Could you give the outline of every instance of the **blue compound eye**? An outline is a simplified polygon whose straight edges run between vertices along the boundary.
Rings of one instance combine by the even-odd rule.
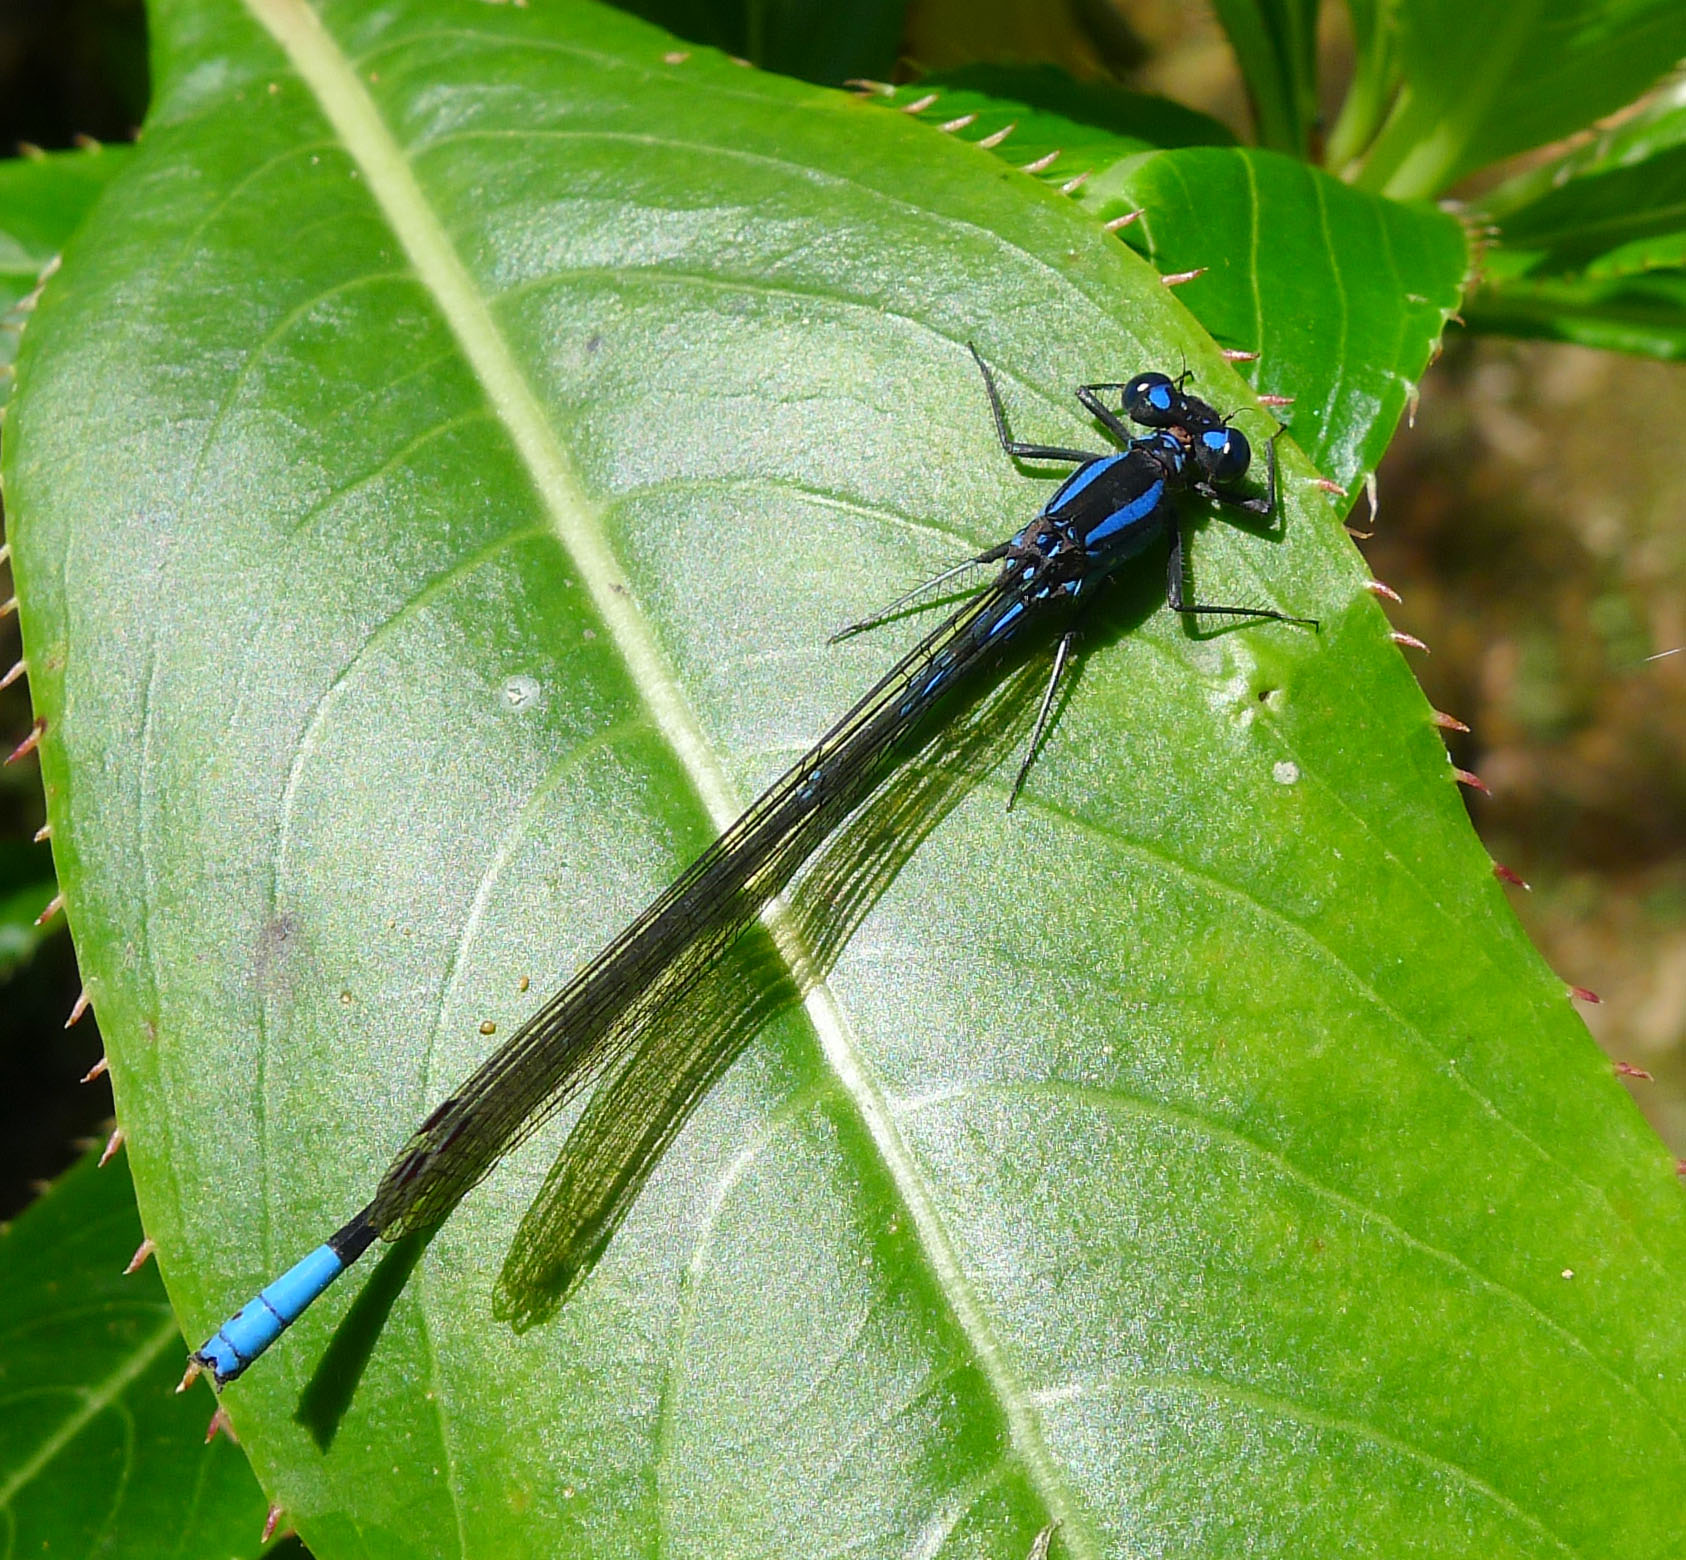
[[[1245,475],[1250,465],[1251,449],[1246,437],[1238,430],[1221,426],[1202,430],[1195,441],[1196,460],[1210,480],[1216,483],[1232,482]]]
[[[1172,426],[1182,397],[1174,382],[1163,373],[1148,372],[1136,376],[1126,383],[1122,391],[1121,406],[1125,415],[1142,426],[1157,428]]]

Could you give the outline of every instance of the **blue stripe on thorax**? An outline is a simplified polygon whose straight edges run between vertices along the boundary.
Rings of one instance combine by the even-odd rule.
[[[1164,498],[1165,482],[1162,478],[1157,480],[1140,495],[1115,511],[1098,525],[1089,531],[1083,539],[1085,550],[1091,554],[1119,533],[1151,516]]]

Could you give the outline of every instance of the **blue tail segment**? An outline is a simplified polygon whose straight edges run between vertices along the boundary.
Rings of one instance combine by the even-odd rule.
[[[216,1334],[190,1356],[191,1363],[208,1370],[219,1389],[237,1377],[281,1335],[372,1242],[376,1233],[365,1209],[331,1238],[277,1278],[220,1327]]]

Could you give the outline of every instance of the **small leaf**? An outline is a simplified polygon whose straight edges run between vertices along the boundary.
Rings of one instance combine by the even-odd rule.
[[[1317,118],[1316,46],[1318,5],[1315,0],[1214,0],[1214,9],[1234,49],[1253,104],[1261,146],[1302,157],[1309,153],[1311,129]]]
[[[1092,181],[1081,197],[1102,213],[1138,209],[1144,214],[1122,232],[1164,274],[1204,273],[1178,289],[1178,297],[1222,346],[1261,354],[1247,374],[1258,393],[1291,396],[1292,404],[1277,414],[1325,475],[1349,490],[1373,471],[1439,342],[1446,320],[1460,304],[1469,261],[1465,234],[1456,219],[1430,207],[1368,195],[1290,158],[1244,149],[1190,148],[1132,159]]]
[[[1432,207],[1365,194],[1295,160],[1249,149],[1183,144],[1148,154],[1144,136],[1171,145],[1148,99],[1106,113],[1106,96],[1098,96],[1084,126],[1030,105],[1055,96],[1047,87],[1017,102],[988,96],[975,84],[959,94],[931,79],[873,99],[933,123],[958,124],[958,136],[986,144],[1008,125],[1012,137],[993,143],[997,155],[1068,194],[1102,221],[1142,213],[1120,235],[1166,275],[1204,272],[1177,295],[1220,345],[1262,355],[1248,375],[1258,393],[1293,397],[1292,408],[1279,414],[1314,461],[1339,485],[1350,488],[1371,474],[1439,344],[1446,320],[1461,304],[1470,263],[1467,236],[1457,219]],[[1012,89],[1009,72],[971,72],[967,81]],[[1169,119],[1167,133],[1195,129]]]
[[[1686,358],[1686,270],[1664,270],[1609,281],[1586,279],[1520,279],[1478,290],[1466,304],[1469,328],[1484,333],[1561,340],[1595,348],[1671,360]]]
[[[1649,105],[1644,112],[1588,144],[1492,193],[1480,206],[1484,217],[1499,224],[1503,248],[1489,256],[1488,270],[1507,276],[1561,277],[1579,272],[1596,281],[1681,265],[1686,255],[1686,92],[1678,88]]]
[[[1106,167],[1126,155],[1153,148],[1233,144],[1234,136],[1220,122],[1166,98],[1126,91],[1106,83],[1080,81],[1051,65],[979,65],[929,74],[899,87],[871,86],[868,101],[903,112],[970,142],[991,142],[998,155],[1017,166],[1040,161],[1056,151],[1060,159],[1040,175],[1045,183],[1056,185],[1077,171]]]
[[[53,928],[40,924],[41,915],[57,891],[51,872],[51,860],[46,850],[11,841],[0,841],[0,983],[7,979],[32,957],[37,947]]]
[[[127,164],[128,148],[92,145],[83,150],[45,154],[0,161],[0,365],[10,364],[16,356],[18,337],[24,318],[19,307],[34,291],[42,272],[73,232],[106,184]]]
[[[0,1292],[6,1296],[0,1331],[0,1398],[7,1406],[0,1428],[0,1513],[12,1555],[86,1556],[160,1552],[182,1555],[256,1556],[266,1505],[241,1452],[225,1435],[205,1446],[206,1398],[177,1396],[172,1390],[181,1372],[181,1336],[151,1260],[127,1277],[123,1271],[143,1238],[128,1178],[118,1166],[95,1170],[92,1154],[63,1176],[0,1236]]]
[[[1484,256],[1482,285],[1470,300],[1465,314],[1472,329],[1555,338],[1671,359],[1686,353],[1686,106],[1677,87],[1598,139],[1497,189],[1485,199],[1481,215],[1498,224],[1499,242]]]

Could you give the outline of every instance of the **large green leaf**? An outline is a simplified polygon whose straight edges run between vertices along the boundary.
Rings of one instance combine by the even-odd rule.
[[[157,12],[159,99],[137,162],[70,250],[28,333],[4,456],[56,861],[111,1058],[143,1211],[181,1315],[197,1334],[362,1202],[409,1127],[551,984],[593,950],[895,653],[882,635],[827,649],[827,633],[943,562],[1009,532],[1049,489],[1000,457],[964,342],[998,363],[1021,435],[1088,441],[1068,386],[1185,358],[1212,397],[1244,408],[1248,392],[1154,272],[1069,199],[899,114],[738,68],[599,8],[411,0],[386,6],[176,0]],[[1431,718],[1305,457],[1285,441],[1280,535],[1201,524],[1191,542],[1200,595],[1314,612],[1323,626],[1193,633],[1159,610],[1155,565],[1110,598],[1019,810],[959,743],[930,837],[842,895],[864,920],[825,984],[762,1028],[677,1138],[597,1267],[551,1323],[517,1336],[491,1318],[494,1280],[565,1121],[512,1157],[436,1235],[347,1282],[227,1395],[257,1469],[322,1560],[353,1554],[1023,1554],[1051,1517],[1065,1554],[1666,1556],[1678,1545],[1686,1228],[1674,1172],[1511,916],[1466,820]],[[925,829],[919,801],[873,826]]]
[[[183,1400],[170,1390],[180,1370],[181,1334],[152,1263],[123,1273],[142,1238],[133,1198],[120,1166],[97,1171],[91,1157],[67,1174],[0,1235],[0,1291],[6,1296],[0,1333],[0,1516],[9,1555],[116,1556],[143,1554],[228,1557],[259,1552],[266,1505],[240,1453],[225,1437],[204,1445],[204,1400]]]

